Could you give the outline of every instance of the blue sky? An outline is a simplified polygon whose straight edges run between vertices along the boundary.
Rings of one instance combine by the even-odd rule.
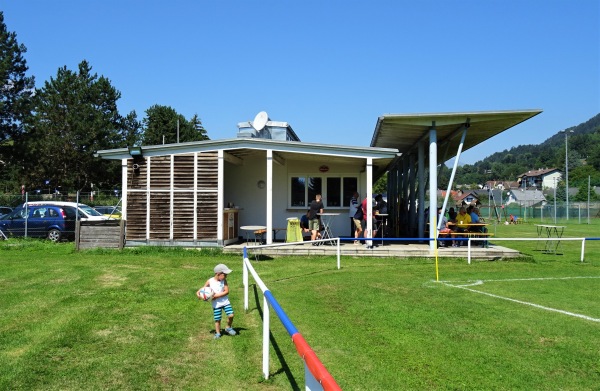
[[[540,143],[558,131],[587,120],[600,112],[600,2],[596,0],[574,0],[338,1],[213,1],[191,0],[154,1],[112,0],[3,0],[1,6],[7,26],[28,49],[25,57],[38,88],[64,65],[73,71],[84,58],[92,65],[93,71],[110,79],[123,96],[118,102],[121,115],[136,110],[139,120],[153,104],[169,105],[188,119],[198,113],[211,139],[235,138],[238,122],[252,120],[259,111],[266,110],[272,120],[289,122],[302,141],[361,146],[369,145],[378,116],[386,114],[530,109],[544,109],[543,113],[462,154],[461,163],[471,163],[515,145]]]

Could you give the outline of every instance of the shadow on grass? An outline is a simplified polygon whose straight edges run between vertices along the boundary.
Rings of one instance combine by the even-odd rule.
[[[301,390],[288,365],[280,349],[276,340],[271,332],[269,332],[270,336],[270,342],[274,350],[281,365],[281,368],[277,371],[273,373],[270,373],[270,376],[274,376],[279,374],[284,373],[288,379],[293,390],[301,391]],[[255,304],[261,318],[264,320],[263,315],[263,309],[261,303],[262,292],[259,293],[256,284],[252,284],[253,288],[255,300]]]

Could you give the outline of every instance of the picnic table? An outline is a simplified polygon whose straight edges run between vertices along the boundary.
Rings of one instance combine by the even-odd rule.
[[[546,253],[561,254],[563,253],[557,253],[560,246],[562,236],[564,232],[565,226],[550,225],[540,224],[536,224],[537,236],[538,238],[542,238],[546,237],[548,240],[545,241],[544,248],[539,248],[539,243],[543,242],[539,240],[536,249],[537,251],[541,251]],[[549,240],[553,238],[556,240]]]
[[[450,223],[449,221],[448,226],[462,226],[459,228],[465,228],[466,226],[466,231],[462,232],[452,232],[448,234],[452,237],[456,237],[479,238],[488,238],[494,236],[494,234],[490,233],[483,229],[490,224],[484,223],[474,223],[464,224]],[[488,242],[483,240],[483,246],[488,248]]]

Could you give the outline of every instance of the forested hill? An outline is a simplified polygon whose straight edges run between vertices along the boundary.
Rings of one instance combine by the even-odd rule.
[[[472,165],[467,164],[458,169],[455,183],[473,186],[484,183],[489,180],[516,181],[517,176],[529,170],[544,168],[554,168],[565,169],[565,130],[568,134],[569,180],[571,186],[575,187],[583,185],[587,187],[588,177],[591,176],[592,186],[600,186],[600,113],[589,120],[581,124],[559,131],[539,145],[520,145],[504,151],[495,153]],[[446,167],[444,173],[450,172]]]

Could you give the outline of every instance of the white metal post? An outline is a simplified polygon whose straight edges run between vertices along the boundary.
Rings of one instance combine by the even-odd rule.
[[[367,158],[366,170],[367,190],[367,195],[366,193],[367,200],[366,207],[367,211],[366,230],[364,237],[367,238],[367,237],[372,238],[373,236],[373,226],[372,221],[373,217],[372,202],[372,188],[373,174],[372,170],[373,166],[373,158]],[[367,247],[373,247],[373,241],[366,240],[365,243]]]
[[[223,244],[225,239],[223,234],[225,221],[224,220],[224,215],[223,210],[225,205],[224,200],[224,160],[224,150],[220,149],[218,152],[218,164],[217,168],[218,174],[217,201],[217,209],[218,213],[217,218],[217,240]]]
[[[554,196],[554,224],[556,224],[557,220],[557,214],[556,197],[556,188],[557,184],[556,183],[556,179],[555,179]]]
[[[266,170],[267,174],[266,205],[266,213],[267,211],[266,220],[266,240],[267,244],[272,244],[273,240],[272,235],[273,235],[272,212],[273,208],[272,204],[273,196],[273,150],[269,149],[265,152],[267,153]]]
[[[417,170],[418,178],[418,203],[417,207],[418,209],[417,213],[418,217],[418,237],[422,237],[424,235],[425,227],[424,215],[425,193],[425,169],[424,160],[425,162],[424,143],[422,139],[418,144],[418,166]]]
[[[590,196],[591,180],[591,176],[588,176],[588,190],[587,209],[587,223],[589,226],[590,222]]]
[[[337,239],[337,269],[339,270],[341,266],[341,251],[340,244],[341,242],[339,236]]]
[[[573,130],[568,130],[570,131],[565,130],[565,164],[566,186],[566,219],[568,222],[569,218],[569,187],[568,166],[568,133],[573,133]]]
[[[247,311],[249,307],[249,287],[248,280],[249,278],[248,273],[248,269],[246,264],[246,260],[244,258],[243,263],[243,276],[244,296],[244,307],[245,311]]]
[[[263,373],[266,380],[269,376],[269,351],[270,319],[270,312],[268,302],[263,292]]]
[[[429,133],[429,177],[429,193],[429,221],[430,225],[429,234],[429,239],[434,239],[436,235],[435,222],[436,224],[437,204],[437,138],[437,132],[435,126],[435,121],[433,121]],[[434,240],[430,240],[429,243],[430,247],[430,251],[434,251],[436,244]]]

